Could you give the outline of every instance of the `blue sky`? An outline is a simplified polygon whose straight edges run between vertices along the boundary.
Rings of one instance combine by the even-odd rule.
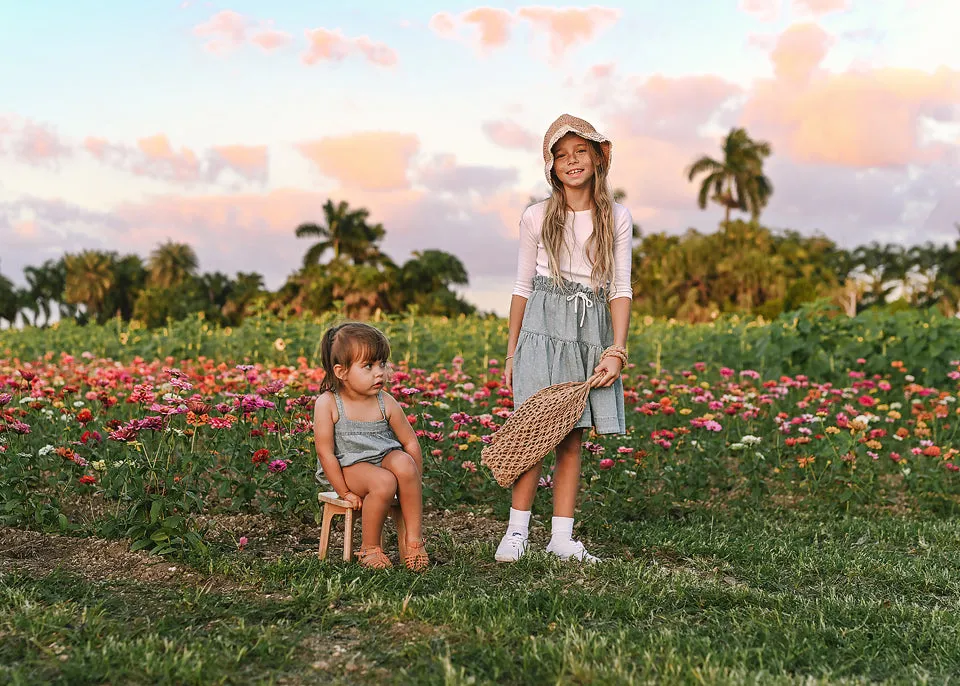
[[[539,142],[548,123],[563,111],[585,117],[614,140],[613,183],[627,191],[627,205],[645,231],[715,230],[721,211],[694,207],[695,188],[683,179],[683,167],[701,153],[717,154],[720,135],[736,124],[773,144],[769,172],[777,190],[763,220],[772,227],[824,233],[845,246],[865,241],[952,241],[960,214],[956,184],[960,145],[960,52],[949,32],[960,12],[946,0],[711,0],[535,6],[524,3],[421,2],[413,8],[392,2],[64,2],[3,2],[0,10],[0,271],[19,282],[23,267],[69,251],[98,248],[146,254],[165,237],[194,243],[204,270],[261,271],[275,288],[298,264],[306,247],[292,236],[296,223],[315,220],[327,197],[368,207],[387,230],[386,248],[400,261],[413,249],[436,247],[459,254],[472,277],[467,296],[486,309],[505,311],[516,257],[516,222],[528,197],[543,191]],[[317,31],[343,60],[316,52],[307,65],[308,31]]]

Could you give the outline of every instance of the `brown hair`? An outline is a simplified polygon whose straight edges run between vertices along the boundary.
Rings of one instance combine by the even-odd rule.
[[[340,381],[334,373],[334,367],[338,364],[348,368],[358,361],[371,362],[385,362],[389,360],[391,351],[388,339],[379,329],[364,323],[356,322],[348,322],[329,328],[324,334],[321,340],[321,363],[325,374],[319,389],[319,393],[340,390]]]
[[[596,141],[586,140],[595,168],[592,191],[594,204],[593,213],[593,231],[585,246],[586,254],[591,263],[591,281],[595,292],[606,285],[614,276],[614,234],[613,199],[607,183],[608,168],[603,164],[605,160],[601,146]],[[556,175],[555,168],[551,168],[550,174],[552,193],[547,202],[541,232],[541,239],[546,249],[551,276],[559,286],[562,282],[561,271],[561,258],[564,251],[570,251],[571,247],[567,244],[566,215],[568,208],[564,186]]]

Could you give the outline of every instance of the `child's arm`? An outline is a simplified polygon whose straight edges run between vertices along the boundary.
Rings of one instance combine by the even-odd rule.
[[[325,475],[340,498],[350,501],[356,509],[362,502],[359,497],[352,493],[347,485],[341,468],[334,451],[334,424],[337,418],[336,414],[336,405],[331,393],[322,393],[315,403],[314,428],[314,438],[315,446],[320,463]]]
[[[383,396],[389,424],[405,452],[411,456],[416,463],[422,476],[423,473],[423,461],[421,449],[415,432],[407,419],[406,415],[394,397],[385,392]]]

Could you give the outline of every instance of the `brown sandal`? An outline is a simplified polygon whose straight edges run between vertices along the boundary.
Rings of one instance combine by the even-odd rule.
[[[358,557],[358,563],[363,567],[371,569],[382,569],[391,568],[392,564],[389,559],[384,553],[381,547],[375,546],[368,548],[361,548],[356,554]]]
[[[424,571],[428,568],[430,560],[425,548],[425,542],[421,540],[415,543],[407,543],[406,549],[406,553],[403,558],[404,565],[411,571],[420,572]]]

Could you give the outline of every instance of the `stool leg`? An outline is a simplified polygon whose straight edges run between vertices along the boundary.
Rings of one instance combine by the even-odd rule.
[[[345,513],[344,545],[343,548],[343,560],[349,562],[352,558],[353,548],[352,544],[353,522],[353,509],[347,509]]]
[[[399,506],[395,506],[391,511],[397,533],[398,545],[398,551],[402,561],[405,556],[406,550],[405,527],[401,510]]]
[[[324,560],[327,555],[329,544],[330,531],[332,519],[335,513],[329,505],[325,503],[323,513],[318,555],[320,560]]]

